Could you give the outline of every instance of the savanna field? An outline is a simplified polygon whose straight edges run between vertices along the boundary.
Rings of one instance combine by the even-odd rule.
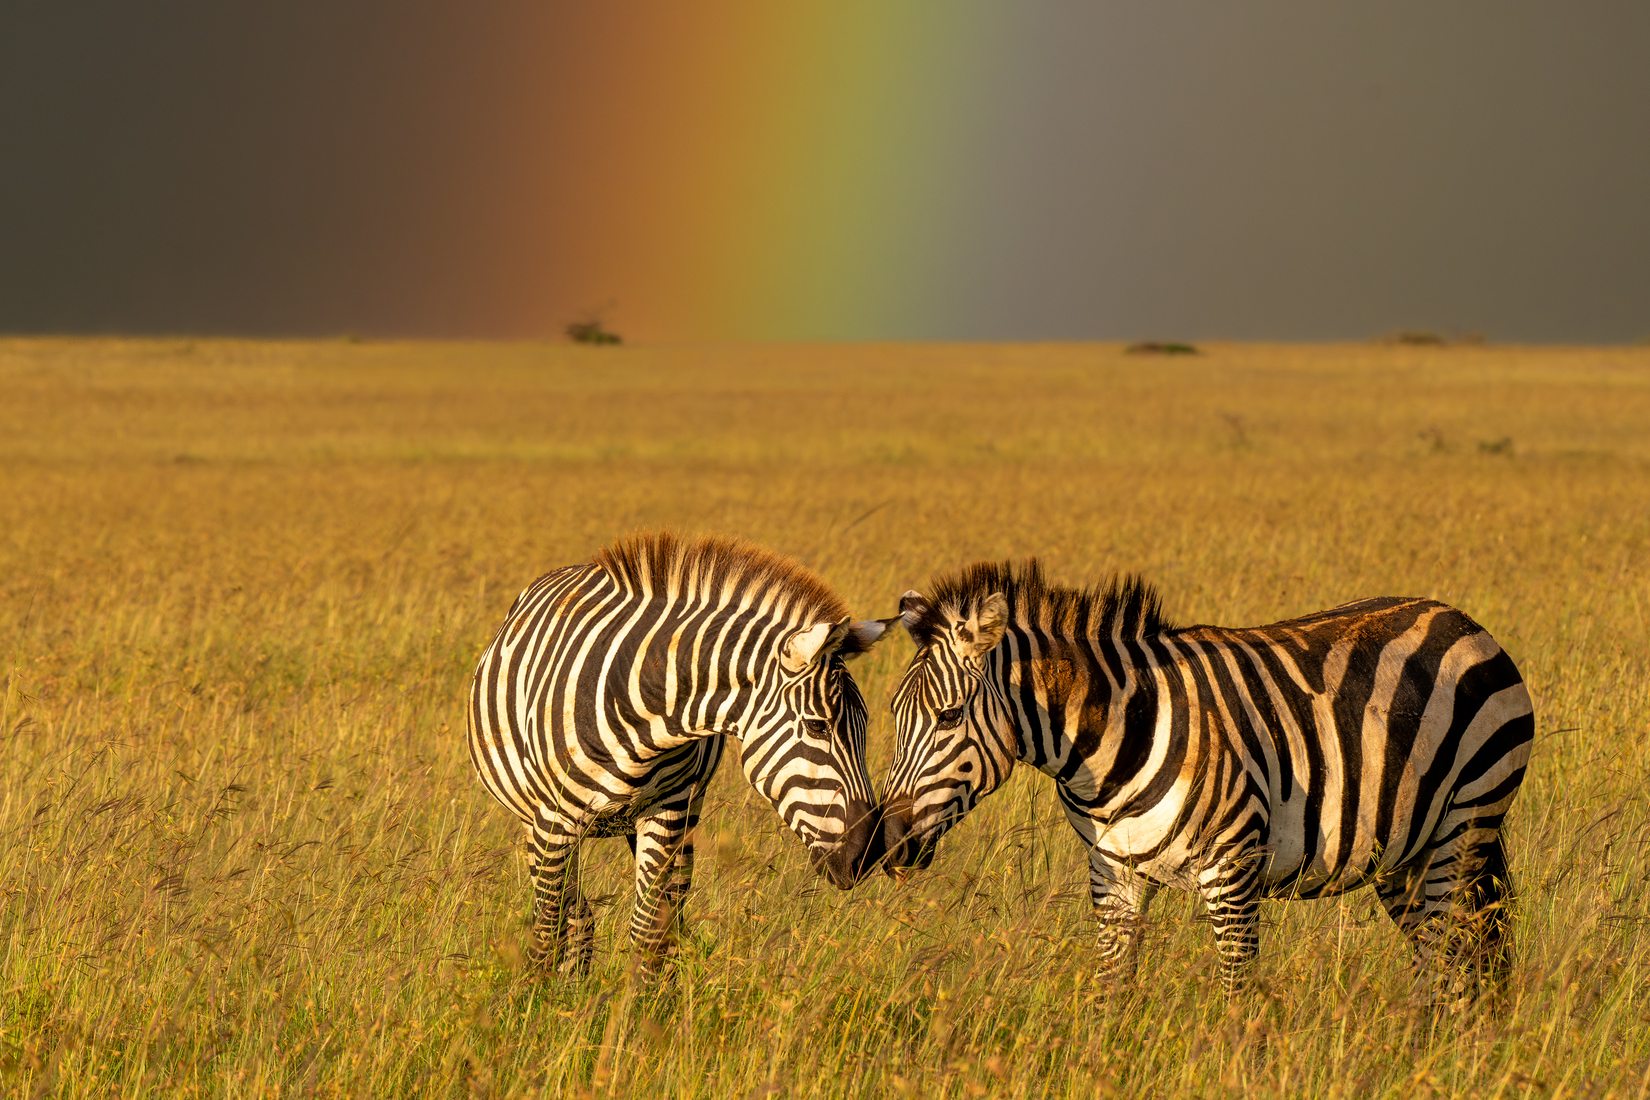
[[[1650,349],[1213,345],[1196,357],[1130,357],[1118,345],[619,348],[520,345],[17,339],[0,344],[0,1093],[20,1096],[542,1096],[1647,1095],[1650,1083]],[[894,615],[899,593],[970,560],[1039,555],[1055,579],[1084,583],[1123,569],[1154,579],[1176,621],[1251,625],[1374,594],[1431,595],[1459,605],[1491,630],[1520,664],[1537,704],[1538,741],[1508,832],[1518,886],[1516,974],[1498,1003],[1436,1023],[1412,1001],[1407,946],[1367,891],[1340,900],[1266,904],[1256,989],[1229,1000],[1219,992],[1213,940],[1194,897],[1165,892],[1151,910],[1139,982],[1119,991],[1092,982],[1085,860],[1045,777],[1023,768],[943,843],[933,868],[902,887],[881,876],[846,894],[814,877],[800,844],[728,765],[708,800],[685,945],[672,984],[644,988],[628,979],[629,857],[620,840],[591,842],[584,880],[601,913],[596,971],[586,983],[530,979],[522,960],[530,891],[516,825],[473,778],[462,735],[469,673],[518,590],[549,567],[585,559],[614,536],[655,527],[745,535],[815,567],[863,617]],[[854,666],[872,709],[872,774],[892,755],[886,699],[912,648],[902,633]]]

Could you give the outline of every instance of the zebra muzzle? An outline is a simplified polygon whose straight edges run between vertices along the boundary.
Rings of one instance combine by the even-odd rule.
[[[847,817],[848,822],[841,839],[834,847],[826,850],[815,849],[810,858],[815,869],[840,889],[850,889],[872,872],[882,859],[881,834],[882,817],[877,807],[862,804],[850,808]]]
[[[945,829],[931,824],[919,829],[913,801],[909,798],[896,798],[885,805],[880,831],[880,864],[889,876],[900,882],[906,881],[910,871],[927,869],[933,860],[939,836]]]

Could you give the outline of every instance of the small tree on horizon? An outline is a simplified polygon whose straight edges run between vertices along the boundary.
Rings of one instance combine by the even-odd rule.
[[[614,346],[622,343],[621,337],[604,326],[602,316],[603,310],[588,310],[583,317],[566,325],[564,331],[568,339],[575,343],[596,346]]]

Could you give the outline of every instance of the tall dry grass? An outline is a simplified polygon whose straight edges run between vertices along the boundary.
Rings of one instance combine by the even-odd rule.
[[[918,1095],[1642,1095],[1650,1090],[1650,810],[1650,350],[1216,346],[1197,359],[1141,361],[1114,347],[772,347],[599,350],[532,346],[13,340],[0,345],[0,1091],[21,1095]],[[1145,571],[1180,620],[1254,623],[1372,593],[1429,594],[1461,605],[1495,632],[1524,668],[1540,708],[1534,763],[1509,825],[1520,897],[1518,972],[1502,1004],[1437,1028],[1409,1005],[1405,948],[1368,896],[1266,907],[1258,991],[1227,1002],[1213,980],[1215,950],[1192,899],[1167,894],[1153,911],[1140,983],[1112,992],[1090,982],[1084,860],[1042,776],[1021,772],[948,840],[933,871],[902,889],[879,879],[846,896],[823,885],[773,816],[728,768],[713,792],[677,982],[660,990],[629,984],[621,939],[629,884],[623,844],[597,841],[586,884],[604,906],[597,974],[583,985],[528,980],[520,963],[528,890],[515,828],[472,779],[461,738],[468,670],[518,589],[546,567],[582,559],[615,534],[660,525],[743,534],[804,558],[866,614],[891,615],[898,592],[972,558],[1041,554],[1057,578]],[[884,701],[910,644],[896,638],[858,668],[874,711],[873,770],[890,756]]]

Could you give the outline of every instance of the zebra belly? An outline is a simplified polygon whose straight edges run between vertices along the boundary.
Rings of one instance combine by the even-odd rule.
[[[1263,893],[1270,898],[1313,898],[1334,896],[1358,889],[1371,883],[1394,868],[1377,859],[1354,865],[1346,865],[1333,872],[1327,872],[1317,865],[1303,872],[1299,867],[1292,867],[1269,861],[1267,870],[1263,877]]]
[[[1077,832],[1107,858],[1134,871],[1157,885],[1196,889],[1200,871],[1225,858],[1239,858],[1238,854],[1207,850],[1193,843],[1187,834],[1177,832],[1156,836],[1156,843],[1142,844],[1145,836],[1083,818],[1068,814]],[[1266,863],[1261,877],[1264,896],[1272,898],[1307,898],[1332,896],[1361,888],[1400,866],[1396,856],[1390,859],[1375,857],[1357,864],[1342,865],[1335,874],[1314,867],[1303,873],[1299,858],[1280,860],[1275,852],[1264,848],[1258,855]],[[1251,850],[1240,858],[1255,858],[1257,854]]]
[[[1360,820],[1354,830],[1346,830],[1337,815],[1331,830],[1317,829],[1308,836],[1303,819],[1303,798],[1277,800],[1263,853],[1266,860],[1261,881],[1267,897],[1297,896],[1302,897],[1330,896],[1358,888],[1394,868],[1402,861],[1402,854],[1372,843],[1376,807],[1371,803],[1359,806]],[[1340,849],[1340,837],[1344,833],[1357,845],[1343,854]]]

